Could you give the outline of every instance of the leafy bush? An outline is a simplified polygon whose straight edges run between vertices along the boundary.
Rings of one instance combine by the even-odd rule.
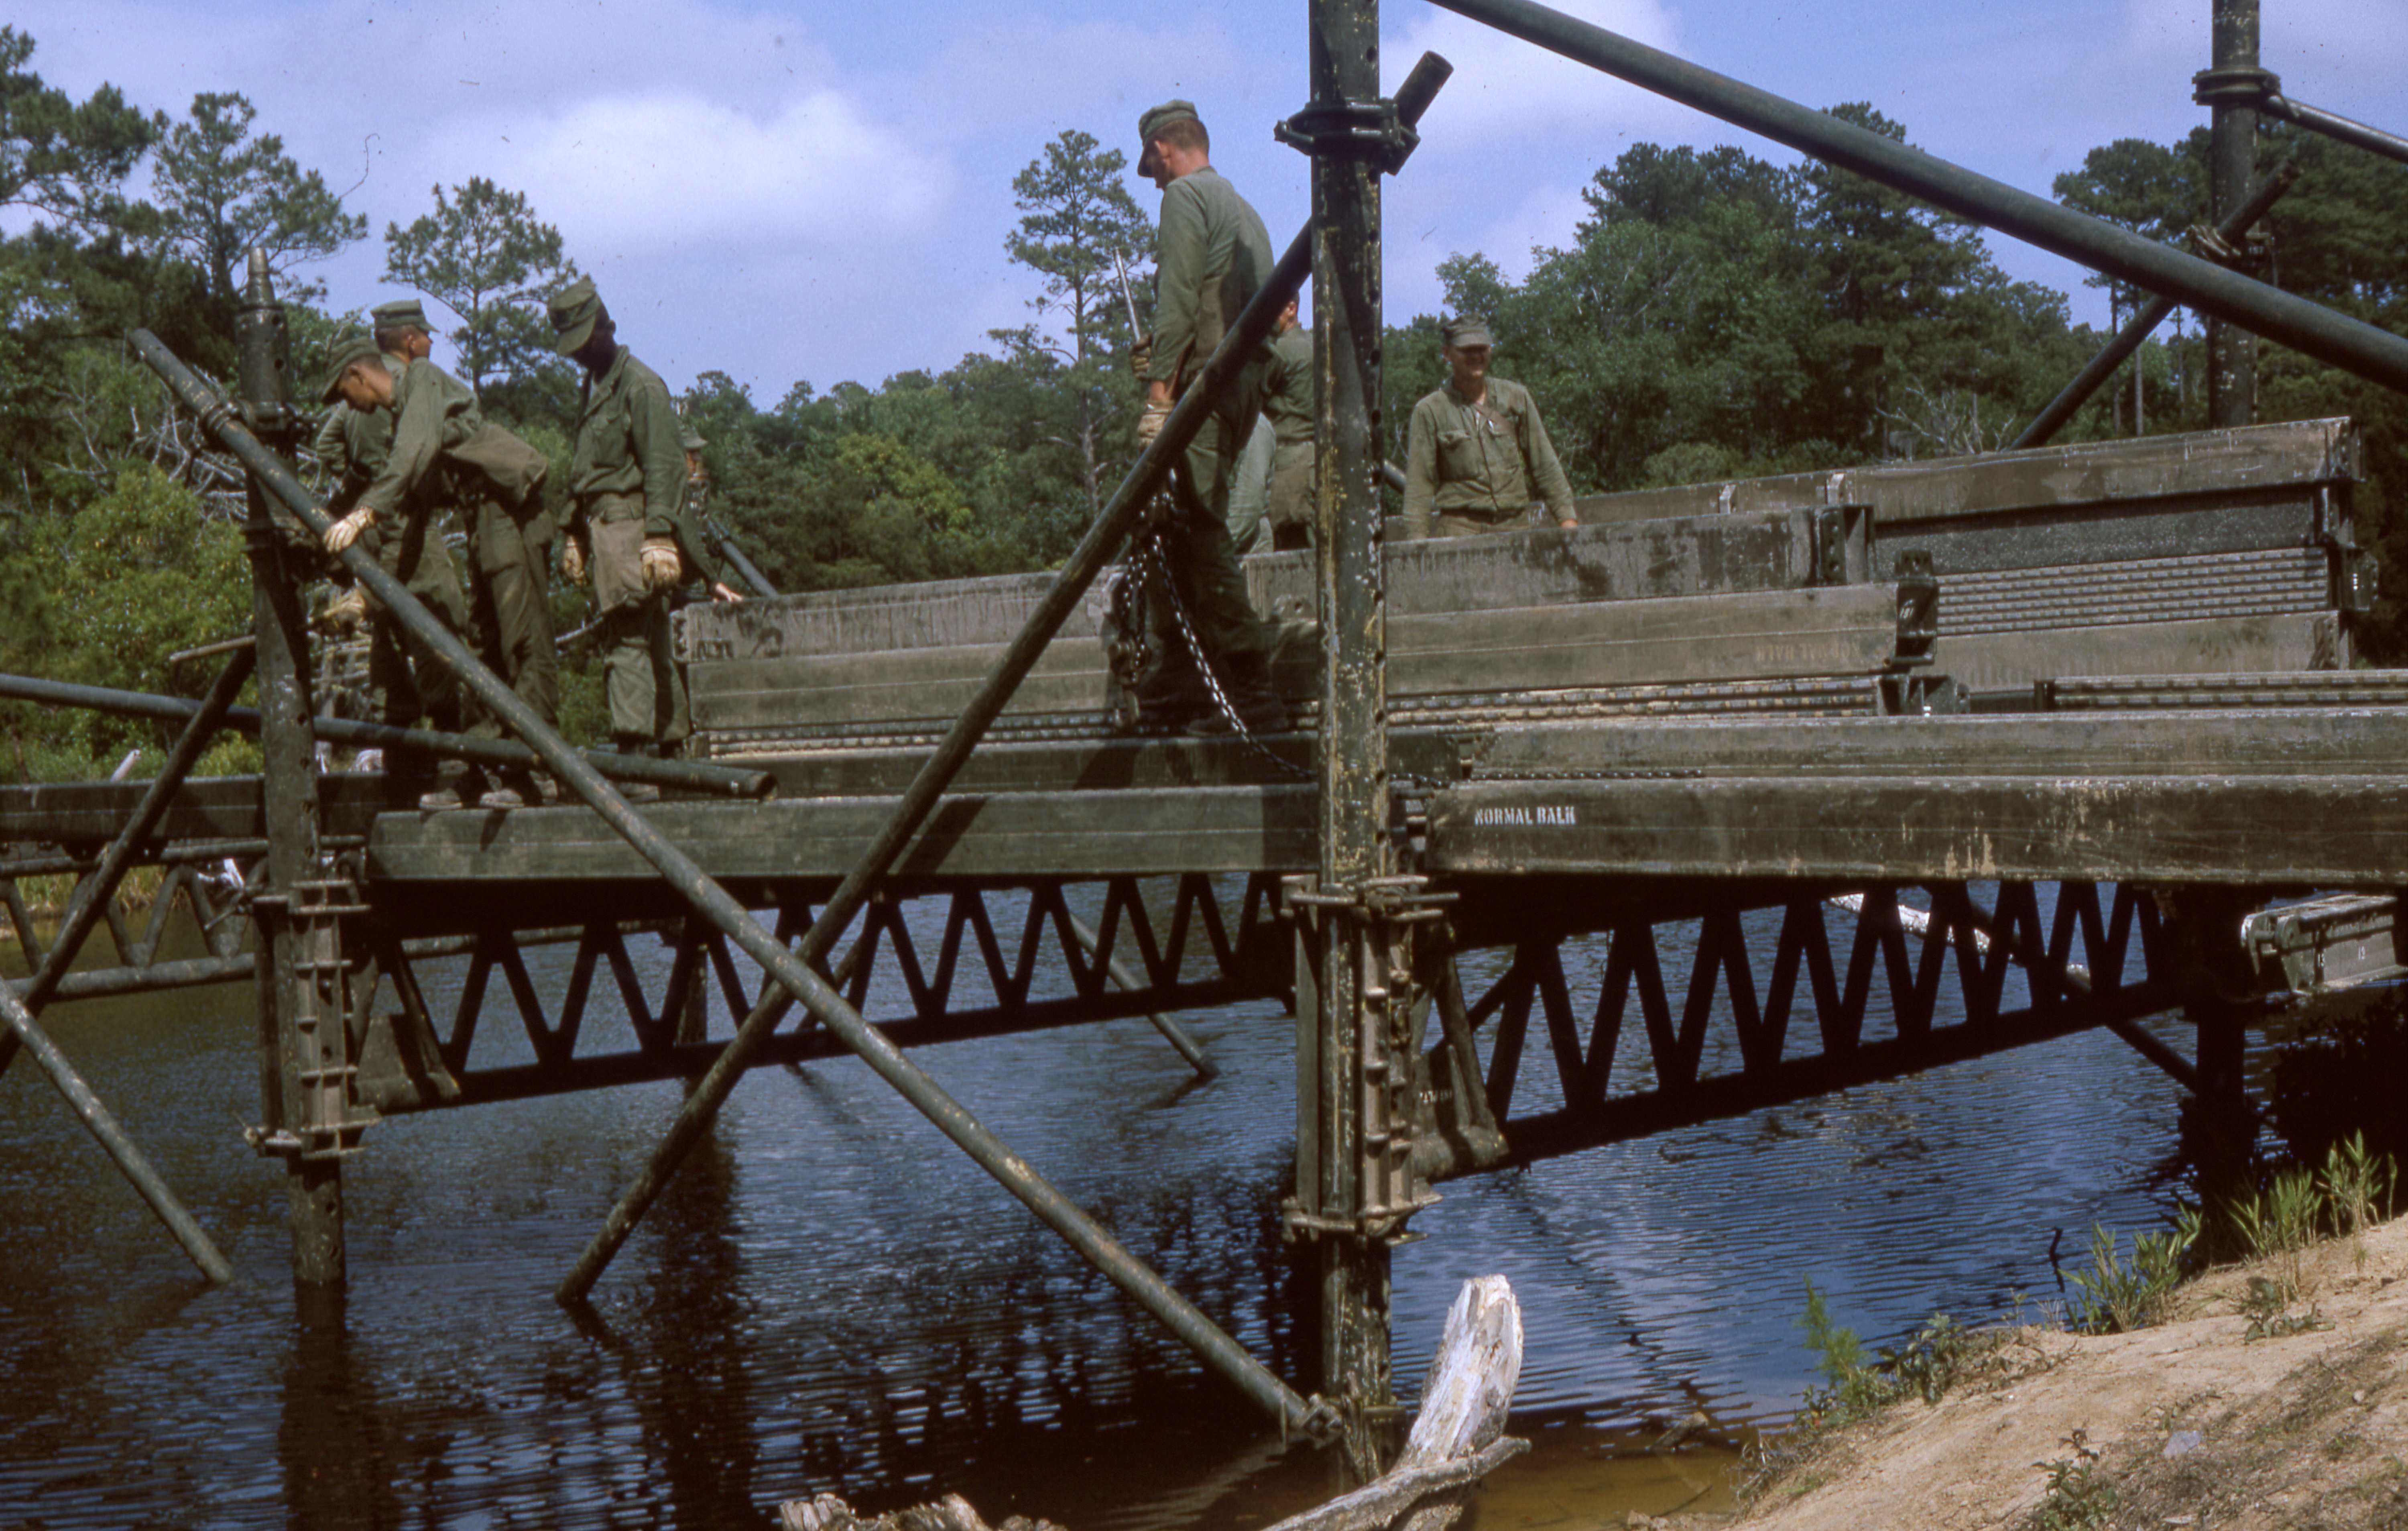
[[[2186,1259],[2199,1241],[2201,1225],[2198,1213],[2186,1209],[2172,1229],[2160,1234],[2135,1234],[2128,1265],[2120,1259],[2117,1237],[2102,1225],[2093,1225],[2090,1267],[2071,1278],[2075,1299],[2072,1327],[2089,1334],[2127,1333],[2159,1322],[2170,1296],[2183,1276]]]

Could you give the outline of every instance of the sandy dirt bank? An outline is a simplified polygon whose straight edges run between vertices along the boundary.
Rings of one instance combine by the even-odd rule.
[[[2270,1263],[2213,1270],[2180,1292],[2172,1322],[2134,1334],[2093,1337],[2027,1327],[2005,1337],[1996,1369],[1929,1406],[1913,1398],[1831,1436],[1762,1492],[1736,1524],[1767,1531],[1964,1531],[1998,1527],[2377,1528],[2408,1531],[2408,1218],[2308,1250],[2300,1268],[2301,1294],[2278,1316],[2246,1311],[2253,1279],[2279,1274]],[[1729,1517],[1684,1516],[1658,1525],[1733,1524]]]

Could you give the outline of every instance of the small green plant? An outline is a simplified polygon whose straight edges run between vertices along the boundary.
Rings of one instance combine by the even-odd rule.
[[[1818,1356],[1817,1370],[1828,1385],[1825,1389],[1810,1390],[1804,1401],[1807,1411],[1830,1423],[1844,1423],[1869,1415],[1897,1395],[1898,1386],[1867,1361],[1856,1334],[1832,1320],[1826,1298],[1808,1278],[1806,1282],[1806,1309],[1797,1325],[1805,1331],[1807,1348]]]
[[[1944,1313],[1935,1313],[1902,1349],[1884,1348],[1880,1353],[1880,1366],[1893,1377],[1897,1390],[1915,1392],[1928,1404],[1936,1404],[1958,1375],[1972,1350],[1972,1333]]]
[[[2367,1148],[2362,1133],[2354,1133],[2346,1142],[2333,1145],[2328,1151],[2325,1166],[2317,1177],[2317,1186],[2336,1233],[2353,1239],[2353,1263],[2362,1270],[2368,1256],[2361,1235],[2374,1223],[2389,1216],[2397,1177],[2396,1164],[2388,1154],[2372,1154]]]
[[[2200,1235],[2201,1224],[2196,1210],[2185,1209],[2172,1229],[2159,1234],[2135,1234],[2129,1265],[2123,1263],[2115,1235],[2102,1225],[2093,1225],[2090,1267],[2071,1278],[2075,1299],[2074,1327],[2088,1334],[2127,1333],[2158,1322]]]
[[[2286,1307],[2303,1292],[2303,1254],[2316,1235],[2320,1201],[2315,1177],[2304,1166],[2278,1172],[2265,1189],[2236,1200],[2229,1206],[2229,1219],[2249,1257],[2274,1259],[2281,1304]]]
[[[2047,1489],[2034,1513],[2033,1524],[2038,1531],[2103,1531],[2118,1500],[2114,1485],[2094,1473],[2100,1453],[2087,1446],[2085,1432],[2077,1429],[2066,1442],[2072,1450],[2072,1456],[2033,1464],[2047,1475]]]

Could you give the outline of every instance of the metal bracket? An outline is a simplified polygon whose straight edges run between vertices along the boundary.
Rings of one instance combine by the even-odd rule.
[[[1329,891],[1320,890],[1315,876],[1304,874],[1283,878],[1283,903],[1289,909],[1357,909],[1371,917],[1397,923],[1426,923],[1443,918],[1446,907],[1457,902],[1459,894],[1430,890],[1426,875],[1410,874],[1368,879]]]
[[[1869,505],[1835,503],[1814,509],[1812,515],[1813,535],[1811,585],[1833,586],[1864,582],[1869,572],[1867,540],[1871,516]]]
[[[1365,161],[1388,175],[1398,174],[1419,142],[1418,132],[1402,119],[1393,99],[1384,98],[1311,105],[1274,127],[1274,138],[1311,156]]]
[[[1928,551],[1912,550],[1899,554],[1895,570],[1897,587],[1897,629],[1894,666],[1918,666],[1932,662],[1938,636],[1939,583]]]
[[[1426,1188],[1410,1205],[1354,1219],[1333,1218],[1306,1211],[1296,1197],[1284,1198],[1281,1205],[1282,1242],[1316,1241],[1325,1235],[1383,1242],[1395,1248],[1423,1240],[1427,1235],[1408,1231],[1406,1221],[1413,1213],[1439,1203],[1440,1194]]]
[[[2194,103],[2202,107],[2252,108],[2258,106],[2266,97],[2279,94],[2282,82],[2274,72],[2254,65],[2226,65],[2201,70],[2194,75]]]

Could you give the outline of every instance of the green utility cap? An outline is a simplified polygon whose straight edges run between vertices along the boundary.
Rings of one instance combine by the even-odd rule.
[[[556,350],[562,356],[572,356],[591,339],[595,324],[603,311],[603,303],[591,277],[580,277],[549,300],[549,317],[557,336]]]
[[[1445,321],[1440,327],[1445,343],[1452,348],[1460,349],[1475,346],[1492,346],[1493,342],[1485,321],[1475,317],[1463,316]]]
[[[686,452],[699,452],[706,444],[704,439],[690,420],[681,415],[680,420],[681,447]]]
[[[1150,177],[1157,172],[1153,145],[1154,141],[1167,127],[1179,121],[1200,121],[1193,103],[1182,99],[1173,99],[1149,108],[1140,116],[1139,128],[1141,151],[1137,169],[1140,174]]]
[[[320,394],[322,402],[330,404],[339,398],[339,381],[352,365],[366,363],[382,367],[382,354],[368,335],[355,335],[337,343]]]
[[[416,329],[431,335],[435,332],[418,298],[394,300],[375,307],[369,311],[373,326],[378,330]]]

